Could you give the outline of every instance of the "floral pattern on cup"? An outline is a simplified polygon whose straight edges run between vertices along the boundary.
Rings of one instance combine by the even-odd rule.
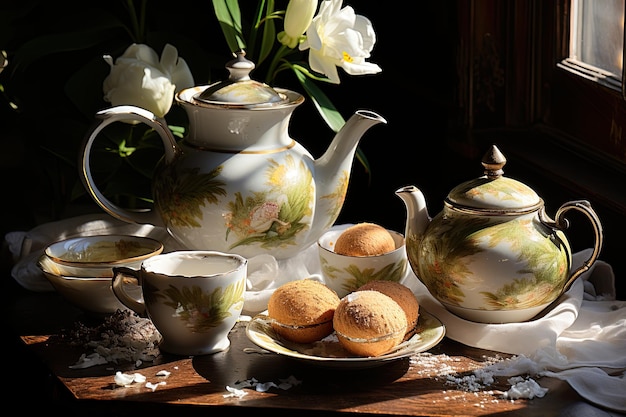
[[[209,293],[204,291],[198,286],[190,286],[179,288],[172,285],[162,290],[149,285],[144,285],[144,297],[163,300],[164,305],[171,307],[173,311],[172,315],[179,317],[192,332],[201,333],[219,325],[227,318],[232,316],[231,309],[239,310],[243,309],[245,286],[245,281],[242,280],[229,285],[224,289],[220,286]]]
[[[334,267],[327,259],[322,258],[320,261],[323,274],[331,280],[338,280],[342,283],[339,286],[347,293],[354,291],[369,282],[375,280],[383,280],[399,282],[403,279],[406,273],[407,261],[404,259],[396,263],[389,264],[378,270],[371,268],[367,268],[360,269],[358,265],[352,264],[342,269]],[[342,273],[347,273],[351,278],[347,279],[339,277]]]
[[[143,262],[139,270],[123,267],[114,269],[114,275],[111,285],[113,292],[120,302],[138,314],[149,317],[163,338],[158,347],[163,351],[180,355],[196,355],[209,354],[225,350],[231,344],[228,335],[238,320],[244,305],[247,273],[247,259],[243,256],[215,251],[204,251],[182,250],[157,255]],[[141,288],[142,298],[135,298],[128,291]]]

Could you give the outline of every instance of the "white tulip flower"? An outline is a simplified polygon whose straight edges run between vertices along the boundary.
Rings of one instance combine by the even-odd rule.
[[[114,106],[123,105],[133,105],[150,111],[158,117],[164,117],[170,110],[176,92],[194,85],[194,80],[187,64],[183,58],[179,57],[177,49],[169,44],[165,45],[160,61],[156,52],[148,46],[143,44],[133,44],[113,63],[112,57],[108,55],[104,56],[105,61],[111,66],[110,73],[103,82],[104,99]]]
[[[342,7],[343,0],[325,0],[321,2],[319,13],[313,19],[306,33],[306,38],[300,45],[300,50],[310,49],[309,54],[309,64],[312,70],[325,75],[332,83],[339,84],[340,80],[336,67],[341,67],[350,75],[374,74],[383,71],[378,65],[365,61],[369,57],[376,41],[376,35],[370,20],[363,16],[356,14],[351,6]]]
[[[278,34],[278,41],[292,49],[297,46],[311,23],[317,7],[317,0],[290,0],[286,9],[284,21],[284,31]]]

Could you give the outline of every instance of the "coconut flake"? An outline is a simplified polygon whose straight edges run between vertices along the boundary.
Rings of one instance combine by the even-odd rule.
[[[151,389],[153,393],[160,385],[166,385],[166,381],[162,381],[155,384],[155,383],[148,382],[145,384],[146,388]]]
[[[117,371],[114,377],[114,382],[115,380],[116,385],[121,386],[127,387],[135,383],[142,383],[146,381],[146,377],[139,373],[134,373],[130,374],[126,373],[122,373],[121,371]]]

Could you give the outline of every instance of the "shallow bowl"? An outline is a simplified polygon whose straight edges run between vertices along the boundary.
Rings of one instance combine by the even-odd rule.
[[[152,256],[162,253],[164,244],[152,238],[128,235],[99,235],[72,238],[50,244],[39,259],[38,264],[44,275],[60,295],[72,304],[89,313],[102,314],[113,313],[119,309],[126,310],[125,306],[116,298],[111,288],[113,273],[113,267],[123,266],[135,269],[140,268],[142,262]],[[139,290],[135,295],[138,299],[142,296]]]
[[[56,264],[59,269],[58,273],[66,275],[92,276],[91,273],[85,274],[85,271],[109,270],[115,266],[124,266],[138,268],[142,261],[163,251],[163,244],[155,239],[140,236],[126,235],[95,235],[93,236],[76,237],[52,243],[45,248],[44,255]],[[111,271],[108,276],[113,276]]]
[[[104,315],[113,313],[118,310],[128,310],[115,296],[112,290],[111,285],[112,278],[108,277],[84,277],[57,275],[39,264],[45,276],[59,294],[67,301],[87,313],[97,315]],[[141,293],[139,290],[135,295],[137,299],[141,299]]]

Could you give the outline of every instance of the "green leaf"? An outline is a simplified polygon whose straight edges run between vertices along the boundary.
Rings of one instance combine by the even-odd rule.
[[[359,147],[357,147],[356,154],[356,156],[359,161],[364,168],[366,173],[368,174],[368,182],[371,181],[371,172],[369,162],[365,155],[364,151]]]
[[[313,81],[307,74],[311,74],[307,71],[303,71],[303,67],[296,65],[291,66],[291,67],[300,83],[311,99],[320,114],[327,124],[333,131],[337,132],[346,124],[344,119],[326,95]]]
[[[265,20],[263,26],[261,46],[257,65],[260,65],[270,54],[276,42],[277,37],[274,19],[269,16]],[[267,2],[270,3],[274,2]]]
[[[291,64],[292,69],[296,70],[296,69],[300,72],[301,72],[307,77],[313,80],[322,82],[331,83],[331,81],[326,77],[317,75],[306,67],[298,64]]]
[[[227,42],[232,52],[246,49],[246,44],[243,35],[241,20],[241,13],[238,2],[237,0],[212,0],[215,14],[219,22]]]

